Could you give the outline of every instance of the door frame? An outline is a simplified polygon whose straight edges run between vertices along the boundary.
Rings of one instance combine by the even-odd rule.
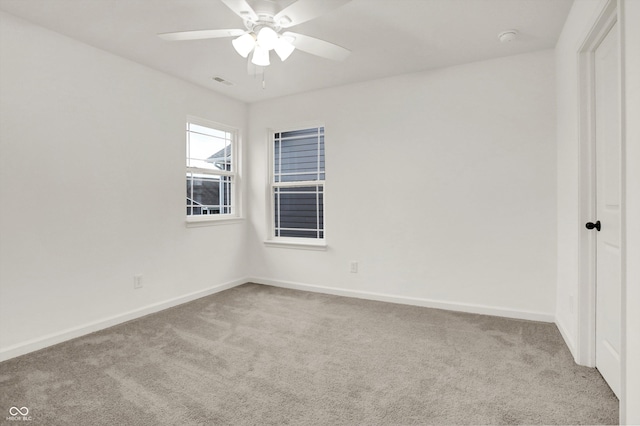
[[[578,50],[579,143],[579,219],[578,223],[579,247],[579,273],[577,313],[578,324],[576,352],[576,360],[579,364],[594,367],[596,362],[596,234],[585,229],[585,223],[597,220],[596,216],[595,109],[595,88],[594,69],[596,49],[614,25],[618,22],[619,50],[619,99],[620,117],[619,126],[621,142],[621,260],[621,351],[620,355],[621,379],[621,404],[625,399],[626,334],[625,307],[626,283],[625,279],[626,251],[625,179],[626,171],[624,166],[625,146],[624,122],[625,118],[624,97],[624,55],[623,21],[620,16],[622,3],[618,0],[608,0],[584,38]]]

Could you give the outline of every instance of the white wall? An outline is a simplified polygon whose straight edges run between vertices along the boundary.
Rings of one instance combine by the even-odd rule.
[[[193,115],[245,129],[247,116],[246,105],[194,86],[2,13],[0,31],[0,203],[0,356],[7,357],[136,315],[150,306],[211,289],[217,285],[235,282],[246,275],[245,223],[191,229],[185,226],[184,131],[186,115]],[[133,274],[143,274],[143,289],[133,291]]]
[[[555,308],[556,210],[555,105],[554,52],[544,51],[286,97],[250,105],[249,194],[252,242],[251,249],[251,273],[256,280],[298,286],[326,286],[339,293],[355,295],[362,291],[386,296],[388,300],[552,321]],[[327,190],[326,199],[327,252],[265,247],[266,232],[267,129],[319,121],[326,125]],[[348,273],[350,260],[359,261],[359,274]]]
[[[574,3],[556,47],[558,114],[557,142],[558,148],[558,237],[557,322],[574,356],[578,356],[579,336],[585,325],[579,323],[578,314],[580,235],[584,221],[579,210],[579,172],[580,162],[578,68],[577,52],[598,16],[607,4],[607,0],[581,0]],[[640,317],[640,226],[637,219],[640,215],[640,124],[637,119],[640,115],[640,42],[640,3],[636,0],[623,0],[619,2],[622,10],[621,21],[624,34],[623,38],[625,93],[625,112],[626,156],[624,160],[626,189],[625,194],[627,226],[626,245],[626,296],[623,300],[626,312],[623,348],[625,352],[623,360],[624,386],[621,403],[621,422],[628,424],[640,424],[640,404],[634,403],[640,399]]]

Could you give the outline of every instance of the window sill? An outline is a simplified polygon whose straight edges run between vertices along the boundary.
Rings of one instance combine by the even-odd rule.
[[[227,225],[241,223],[244,219],[240,217],[216,218],[208,217],[188,217],[186,220],[186,226],[190,228],[191,227],[201,227],[221,225]]]
[[[324,240],[306,240],[300,241],[296,239],[292,240],[288,239],[268,240],[264,241],[265,246],[269,247],[284,248],[307,250],[326,251],[328,246]]]

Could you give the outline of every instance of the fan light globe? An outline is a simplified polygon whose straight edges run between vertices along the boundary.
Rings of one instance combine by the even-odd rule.
[[[270,65],[269,56],[269,50],[266,49],[259,45],[256,45],[251,62],[256,65],[265,67]]]
[[[282,61],[285,61],[291,54],[296,48],[284,37],[280,37],[277,41],[274,47],[275,51]]]
[[[267,27],[263,27],[258,33],[257,38],[257,43],[264,49],[268,51],[273,50],[278,40],[278,34],[271,28]]]
[[[233,46],[235,49],[242,57],[247,58],[250,52],[254,49],[256,42],[253,34],[249,33],[245,33],[245,34],[237,38],[232,41]]]

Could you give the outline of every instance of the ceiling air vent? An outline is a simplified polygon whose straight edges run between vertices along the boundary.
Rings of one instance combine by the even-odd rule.
[[[235,84],[231,82],[224,79],[220,77],[214,77],[213,80],[215,80],[215,81],[228,86],[232,86]]]

